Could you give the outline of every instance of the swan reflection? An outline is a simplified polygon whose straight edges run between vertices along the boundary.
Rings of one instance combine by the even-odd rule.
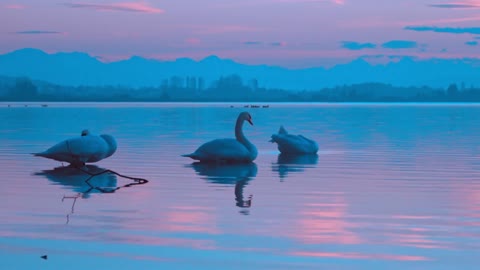
[[[43,176],[54,183],[71,189],[78,194],[70,196],[65,196],[62,198],[62,202],[66,199],[73,199],[71,213],[67,215],[67,224],[69,221],[69,216],[74,213],[75,204],[78,198],[86,199],[89,198],[91,193],[113,193],[122,188],[137,185],[141,185],[149,182],[145,179],[132,177],[120,174],[114,171],[93,165],[88,165],[80,167],[71,165],[67,166],[57,167],[56,168],[35,173],[34,175]],[[118,186],[117,182],[117,177],[133,180],[125,185]]]
[[[227,185],[233,185],[235,186],[234,190],[236,206],[242,208],[249,208],[252,204],[252,194],[245,198],[243,194],[244,193],[244,189],[248,184],[249,181],[253,180],[257,173],[257,166],[255,163],[227,164],[206,163],[196,162],[187,166],[193,168],[196,172],[199,175],[206,180],[211,183]],[[244,214],[248,214],[248,212],[241,212]]]
[[[108,190],[109,191],[114,190],[117,186],[117,177],[115,174],[107,173],[102,173],[109,170],[93,165],[87,165],[80,168],[73,166],[56,167],[56,168],[48,170],[44,170],[41,172],[35,173],[35,175],[45,176],[49,180],[55,184],[60,185],[73,190],[73,191],[81,194],[83,198],[89,198],[91,193],[104,193]],[[97,175],[94,177],[91,175]]]
[[[303,172],[307,168],[311,167],[310,165],[316,165],[318,162],[318,154],[279,154],[277,159],[277,163],[272,164],[272,171],[278,172],[281,181],[288,176],[289,173],[294,172]]]

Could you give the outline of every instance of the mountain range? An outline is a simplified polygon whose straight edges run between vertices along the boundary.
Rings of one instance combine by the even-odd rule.
[[[309,90],[351,84],[372,82],[385,83],[400,86],[426,86],[446,88],[450,83],[463,83],[467,85],[480,85],[480,59],[418,59],[410,57],[400,57],[398,61],[393,61],[386,64],[372,64],[361,57],[346,64],[340,64],[327,69],[320,67],[300,69],[290,69],[276,66],[260,65],[246,65],[227,59],[221,59],[216,56],[210,56],[198,61],[187,58],[181,58],[174,61],[161,61],[134,56],[126,60],[105,63],[85,53],[78,52],[49,54],[40,50],[27,48],[0,55],[0,75],[16,77],[25,76],[35,80],[42,80],[61,85],[69,85],[73,86],[84,85],[88,86],[117,85],[132,87],[159,86],[164,80],[174,76],[185,77],[189,76],[202,77],[208,84],[222,76],[237,74],[247,81],[251,79],[257,79],[260,87],[296,90]]]

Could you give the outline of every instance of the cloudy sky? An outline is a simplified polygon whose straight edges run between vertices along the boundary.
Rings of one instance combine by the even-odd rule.
[[[174,59],[184,57],[201,59],[209,55],[217,55],[223,58],[230,58],[242,63],[279,65],[287,67],[327,66],[349,61],[360,56],[376,59],[391,59],[405,55],[427,58],[435,57],[448,58],[480,57],[480,0],[461,0],[454,2],[443,0],[221,0],[147,0],[143,1],[127,0],[68,1],[64,0],[0,0],[0,54],[23,48],[38,48],[50,53],[80,51],[107,61],[129,58],[133,55],[161,59]]]

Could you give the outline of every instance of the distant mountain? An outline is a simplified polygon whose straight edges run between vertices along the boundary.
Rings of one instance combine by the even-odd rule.
[[[38,49],[23,49],[0,55],[0,75],[17,77],[26,76],[36,80],[43,80],[62,85],[70,85],[74,86],[83,85],[93,86],[110,85],[120,85],[132,87],[157,86],[161,85],[164,80],[174,76],[185,77],[190,76],[201,77],[206,81],[207,85],[221,76],[233,74],[238,74],[246,81],[257,78],[260,86],[268,88],[278,88],[295,90],[316,89],[340,85],[373,82],[385,83],[400,86],[425,85],[445,88],[451,83],[460,83],[480,85],[480,60],[474,59],[437,59],[419,60],[408,57],[383,65],[373,65],[361,58],[355,60],[347,64],[337,65],[330,69],[320,68],[294,69],[263,65],[245,65],[226,59],[221,59],[215,56],[211,56],[199,61],[183,58],[172,61],[160,61],[134,56],[127,60],[108,63],[104,63],[87,54],[77,52],[48,54]]]

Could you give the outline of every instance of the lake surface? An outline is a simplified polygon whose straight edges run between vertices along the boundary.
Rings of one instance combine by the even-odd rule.
[[[0,103],[0,173],[2,184],[0,191],[0,269],[331,269],[480,269],[480,104],[406,104],[270,104],[269,108],[243,108],[243,104],[154,104],[52,103],[45,107],[32,103]],[[97,134],[108,133],[117,138],[118,150],[114,155],[87,168],[92,172],[109,169],[121,174],[147,179],[148,183],[128,186],[135,181],[108,173],[96,176],[85,182],[89,175],[55,161],[28,155],[43,150],[64,139],[79,136],[83,128]],[[200,144],[212,139],[232,136],[237,113],[245,110],[251,113],[255,126],[245,125],[244,133],[258,147],[259,155],[253,164],[232,166],[212,166],[192,165],[193,161],[179,155],[193,152]],[[276,133],[281,124],[292,134],[300,134],[318,141],[320,148],[318,157],[280,157],[275,144],[268,142],[272,133]],[[40,259],[47,254],[48,260]]]

